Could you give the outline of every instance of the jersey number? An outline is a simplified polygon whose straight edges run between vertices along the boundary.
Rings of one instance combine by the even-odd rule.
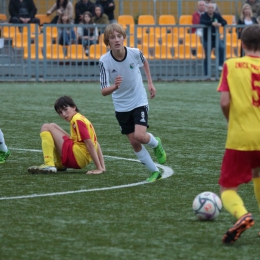
[[[252,102],[253,106],[260,107],[260,74],[258,74],[252,73],[251,76],[251,84],[253,92]]]

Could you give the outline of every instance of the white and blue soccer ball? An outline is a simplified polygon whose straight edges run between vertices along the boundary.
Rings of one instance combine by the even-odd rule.
[[[221,211],[222,207],[222,203],[219,197],[215,193],[208,191],[200,193],[196,196],[193,202],[192,207],[194,212],[196,216],[199,220],[212,220],[216,219],[219,215]]]

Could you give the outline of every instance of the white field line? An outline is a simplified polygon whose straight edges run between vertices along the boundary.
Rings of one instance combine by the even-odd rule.
[[[85,189],[70,191],[61,192],[57,192],[41,194],[35,194],[18,196],[8,197],[0,197],[0,200],[6,200],[23,199],[30,198],[43,197],[54,196],[72,194],[78,193],[82,193],[98,191],[108,190],[125,188],[137,186],[147,184],[149,184],[149,182],[143,181],[141,182],[116,186],[106,187],[101,188]],[[162,169],[163,171],[162,179],[168,178],[169,177],[173,175],[174,173],[173,169],[167,166],[164,166],[156,163],[157,167]],[[116,159],[121,160],[132,161],[139,162],[138,160],[134,159],[125,158],[113,156],[104,156],[104,157]],[[20,149],[12,148],[12,150],[24,151],[35,152],[42,152],[41,150],[25,149]]]

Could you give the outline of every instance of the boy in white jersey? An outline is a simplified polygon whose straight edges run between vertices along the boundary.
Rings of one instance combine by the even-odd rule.
[[[1,163],[5,163],[5,162],[10,155],[11,154],[8,148],[5,143],[4,135],[1,129],[0,130],[0,165]]]
[[[28,173],[54,173],[60,170],[63,170],[67,168],[82,169],[92,161],[94,162],[96,169],[88,171],[87,174],[99,174],[105,171],[105,165],[102,152],[99,144],[97,141],[97,137],[93,126],[89,120],[81,114],[80,115],[78,108],[70,96],[63,96],[56,100],[54,107],[57,113],[65,120],[70,123],[70,135],[55,123],[42,124],[40,136],[42,141],[42,148],[44,160],[44,164],[40,166],[33,166],[28,168]]]
[[[150,155],[143,144],[146,144],[154,149],[155,156],[162,165],[166,160],[166,154],[162,146],[160,138],[154,136],[146,131],[148,127],[148,101],[146,91],[144,87],[142,77],[139,68],[143,66],[148,82],[148,88],[151,98],[155,98],[156,90],[153,85],[148,62],[139,49],[126,47],[124,45],[124,40],[126,37],[126,33],[122,26],[118,24],[109,24],[104,31],[104,43],[112,49],[100,58],[100,79],[102,94],[104,96],[112,94],[116,117],[121,128],[121,133],[127,136],[136,155],[142,164],[144,164],[151,174],[147,181],[152,182],[162,178],[161,173],[153,161]]]
[[[241,197],[238,195],[239,185],[253,181],[255,197],[260,210],[260,86],[260,25],[251,25],[243,29],[241,38],[242,42],[242,46],[245,52],[245,56],[241,58],[236,58],[227,60],[224,65],[218,89],[221,94],[220,104],[224,115],[228,123],[228,129],[225,153],[223,158],[219,182],[222,202],[224,207],[237,221],[226,233],[223,237],[222,241],[226,244],[230,244],[236,241],[244,231],[254,225],[254,220],[252,214],[248,212]]]

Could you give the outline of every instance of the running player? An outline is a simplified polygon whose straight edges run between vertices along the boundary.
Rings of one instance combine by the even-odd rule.
[[[250,25],[243,30],[241,38],[245,56],[241,58],[230,59],[225,62],[218,89],[221,94],[220,104],[223,113],[228,123],[228,128],[225,153],[223,159],[219,182],[222,202],[225,209],[238,220],[227,232],[222,239],[223,243],[228,244],[235,242],[240,236],[242,232],[254,225],[254,220],[252,214],[247,211],[241,198],[238,194],[238,189],[241,184],[249,182],[253,180],[255,196],[260,210],[260,40],[260,25]]]
[[[1,163],[5,163],[5,162],[10,155],[11,154],[8,148],[5,143],[4,135],[1,129],[0,130],[0,165]]]
[[[146,181],[152,182],[161,178],[162,176],[158,168],[152,160],[151,156],[143,145],[146,144],[154,149],[155,155],[159,163],[162,164],[166,162],[166,154],[162,146],[160,138],[154,137],[151,133],[147,133],[148,123],[148,101],[141,74],[139,67],[143,66],[148,82],[148,88],[151,98],[155,98],[156,90],[153,85],[148,62],[139,49],[126,47],[124,45],[124,40],[126,37],[126,33],[122,26],[114,23],[107,26],[104,32],[104,42],[111,50],[100,58],[100,79],[102,94],[104,96],[112,94],[112,96],[116,117],[121,128],[121,133],[127,136],[136,155],[142,164],[150,171],[151,175]]]
[[[40,135],[42,142],[42,148],[44,160],[44,164],[40,166],[33,166],[28,168],[28,172],[33,173],[54,173],[65,168],[82,169],[93,160],[96,167],[96,169],[88,171],[87,174],[100,174],[106,170],[102,152],[99,144],[97,141],[97,137],[93,126],[87,118],[80,114],[78,109],[71,97],[63,96],[56,100],[54,107],[57,113],[65,120],[70,123],[70,135],[56,124],[52,123],[42,125]]]

